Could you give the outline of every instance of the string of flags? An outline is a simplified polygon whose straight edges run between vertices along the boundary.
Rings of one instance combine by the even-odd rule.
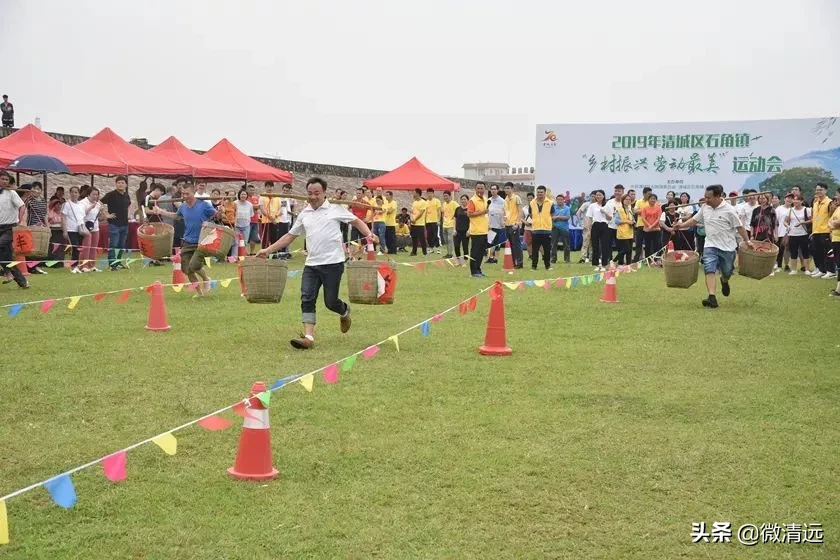
[[[391,343],[399,353],[399,337],[417,328],[425,338],[431,335],[431,324],[441,321],[446,314],[456,310],[467,309],[460,314],[476,310],[478,296],[488,291],[493,300],[500,298],[501,285],[494,283],[455,305],[437,313],[431,317],[341,359],[304,374],[293,374],[277,380],[267,390],[224,407],[203,416],[99,458],[73,468],[50,478],[19,489],[0,497],[0,544],[10,543],[8,516],[6,502],[13,498],[42,487],[46,490],[55,504],[66,509],[72,508],[77,502],[77,496],[71,475],[100,464],[106,479],[114,484],[127,479],[127,452],[152,442],[168,455],[177,455],[178,443],[174,433],[197,424],[208,431],[219,431],[229,428],[233,423],[220,414],[230,411],[243,418],[256,418],[249,411],[257,400],[265,407],[270,407],[271,393],[294,383],[300,384],[307,392],[312,392],[316,375],[320,374],[325,384],[338,384],[340,374],[346,374],[352,370],[360,357],[367,361],[379,354],[383,345]]]

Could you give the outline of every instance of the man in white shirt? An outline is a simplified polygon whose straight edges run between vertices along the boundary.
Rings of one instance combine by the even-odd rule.
[[[779,251],[777,258],[776,269],[780,268],[783,262],[785,271],[790,271],[789,263],[790,257],[790,252],[788,248],[787,237],[789,233],[789,227],[785,225],[785,220],[789,217],[793,202],[793,195],[789,193],[784,196],[784,203],[777,206],[775,210],[777,222],[776,241]]]
[[[621,204],[621,200],[624,194],[624,187],[620,184],[614,186],[614,196],[608,200],[604,206],[604,211],[606,212],[610,237],[609,248],[609,253],[610,261],[612,261],[612,247],[616,240],[617,229],[618,225],[614,222],[615,208]]]
[[[751,223],[753,211],[757,206],[757,195],[751,193],[757,192],[753,189],[744,189],[743,194],[745,198],[744,201],[735,206],[739,219],[743,228],[747,231],[750,238],[752,235]]]
[[[280,198],[281,210],[278,224],[279,226],[279,236],[281,237],[290,231],[295,204],[294,199],[288,198]],[[284,195],[288,195],[292,194],[292,185],[287,183],[282,185],[281,193]],[[289,253],[287,248],[283,248],[279,254],[281,258],[289,258]]]
[[[581,226],[582,230],[582,236],[581,257],[578,264],[590,263],[591,253],[591,219],[587,217],[590,204],[595,201],[595,192],[589,194],[589,199],[584,201],[578,209],[576,215],[578,222]]]
[[[702,258],[708,297],[701,302],[704,307],[717,308],[718,304],[715,294],[716,288],[716,272],[720,271],[722,295],[729,297],[731,290],[729,281],[734,271],[734,265],[738,242],[737,234],[745,243],[750,244],[746,230],[742,225],[734,207],[725,203],[723,187],[719,185],[708,186],[705,192],[705,202],[694,216],[685,222],[674,223],[674,229],[687,229],[699,224],[705,227],[705,243]]]
[[[11,175],[5,171],[0,171],[0,265],[3,275],[10,274],[21,289],[29,288],[29,284],[16,265],[12,267],[6,265],[13,261],[14,254],[13,245],[13,229],[19,222],[19,209],[25,204],[17,193],[10,188],[11,182]]]
[[[488,203],[488,208],[489,224],[490,230],[494,232],[494,238],[490,248],[487,263],[497,263],[496,252],[500,245],[504,244],[506,240],[506,233],[504,223],[505,216],[504,199],[500,197],[498,185],[490,185],[490,197]]]
[[[352,225],[373,243],[378,243],[378,238],[372,233],[363,220],[355,216],[345,207],[326,201],[327,182],[317,177],[311,177],[306,184],[309,205],[300,213],[289,231],[274,243],[258,252],[257,257],[264,257],[288,246],[299,236],[304,235],[308,252],[301,280],[301,306],[304,331],[299,337],[291,340],[289,344],[298,349],[311,349],[314,345],[314,332],[316,321],[316,305],[318,292],[323,285],[324,301],[327,308],[340,315],[340,329],[343,334],[351,328],[350,306],[339,299],[339,289],[345,261],[345,255],[340,224],[345,223]]]
[[[206,199],[210,198],[210,194],[206,192],[206,181],[202,179],[197,179],[195,187],[195,198],[200,199]]]

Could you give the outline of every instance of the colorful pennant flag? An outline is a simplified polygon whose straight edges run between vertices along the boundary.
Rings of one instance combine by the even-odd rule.
[[[51,299],[43,302],[41,306],[41,311],[40,309],[41,314],[46,314],[53,306],[55,302],[55,301]]]
[[[183,284],[176,284],[172,286],[171,286],[174,292],[179,293],[181,292],[183,288]]]
[[[125,289],[127,290],[123,290],[123,291],[117,299],[117,302],[122,303],[123,303],[128,300],[131,294],[131,290],[129,289]]]
[[[518,282],[506,282],[505,281],[504,286],[512,290],[516,290],[518,288],[519,284]]]
[[[102,293],[98,293],[93,296],[93,299],[98,302],[105,298],[107,295],[106,293],[100,292]]]
[[[434,323],[440,322],[442,320],[443,316],[442,314],[437,314],[430,320]]]
[[[8,316],[11,317],[16,317],[24,307],[24,304],[20,303],[19,304],[15,304],[9,307],[8,310]]]
[[[0,500],[0,544],[7,544],[10,542],[9,539],[8,520],[6,507],[5,502],[6,501]]]
[[[219,283],[217,280],[211,280],[210,285],[210,289],[213,290],[217,288]]]
[[[119,482],[125,480],[127,476],[126,469],[127,455],[125,451],[123,450],[108,456],[102,460],[103,471],[106,478],[112,482]]]
[[[67,308],[72,310],[76,307],[81,298],[81,296],[73,296],[68,304]]]
[[[298,379],[299,383],[309,392],[312,392],[314,382],[314,378],[313,374],[307,374]]]
[[[429,336],[430,334],[430,324],[428,321],[424,321],[421,326],[421,334],[424,336]]]
[[[550,281],[545,281],[543,287],[546,290],[551,290],[552,288],[552,282]]]
[[[232,278],[228,278],[228,279],[221,280],[220,283],[222,287],[227,288],[230,286],[231,282],[233,279]]]
[[[530,287],[534,287],[536,284],[536,282],[532,280],[529,280],[525,282],[526,286]]]
[[[231,421],[225,418],[214,415],[202,419],[197,422],[202,427],[210,431],[218,431],[226,429],[232,425]]]
[[[329,384],[333,384],[338,382],[338,367],[335,363],[326,367],[323,371],[323,378],[325,382]]]
[[[212,261],[211,257],[204,257],[204,260],[205,264],[208,268],[212,268],[211,264],[212,262]]]
[[[58,261],[54,260],[49,260],[51,261],[45,261],[44,264],[47,267],[51,268],[57,265]]]
[[[342,363],[342,372],[349,372],[354,366],[357,359],[357,355],[355,354],[345,359]]]
[[[54,502],[61,507],[67,509],[72,508],[76,501],[76,494],[75,489],[69,475],[63,474],[45,483],[45,486]]]
[[[467,313],[468,309],[468,303],[466,302],[461,302],[458,307],[459,312],[461,315],[465,315]]]
[[[544,287],[546,283],[546,281],[544,280],[535,280],[537,281],[533,281],[533,285],[537,287]]]
[[[477,304],[477,296],[472,296],[468,301],[468,310],[473,312],[476,308]]]
[[[363,357],[367,359],[371,359],[372,358],[378,353],[379,349],[379,348],[376,344],[365,349],[362,353]]]
[[[400,351],[398,335],[394,335],[388,338],[388,340],[393,342],[396,348],[397,352],[399,352]]]
[[[267,408],[270,406],[271,392],[269,391],[262,391],[256,395],[256,396],[263,406]]]
[[[168,432],[157,437],[151,440],[162,449],[166,454],[171,455],[175,455],[177,452],[177,440],[171,432]]]

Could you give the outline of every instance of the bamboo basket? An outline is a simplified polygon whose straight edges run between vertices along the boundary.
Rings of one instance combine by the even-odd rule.
[[[34,226],[15,226],[12,233],[18,232],[29,231],[31,235],[33,250],[22,254],[22,256],[31,257],[47,257],[49,254],[49,247],[51,232],[50,227]]]
[[[739,274],[751,278],[759,280],[768,276],[772,273],[778,252],[778,247],[773,243],[761,241],[753,241],[754,250],[745,244],[741,244],[738,249]]]
[[[153,260],[158,260],[171,257],[172,253],[174,236],[174,227],[168,224],[161,222],[152,222],[140,226],[137,231],[138,244],[142,255]]]
[[[202,256],[213,256],[221,259],[225,259],[229,253],[234,242],[235,237],[234,230],[226,226],[210,222],[203,222],[199,238],[198,250]]]
[[[396,264],[392,261],[387,262],[367,261],[350,261],[347,265],[348,290],[350,303],[375,305],[384,304],[393,304],[396,284]],[[380,271],[381,266],[385,282],[385,292],[381,298],[378,294],[379,290],[378,270]]]
[[[250,258],[240,262],[242,277],[243,289],[246,300],[250,303],[280,303],[285,288],[288,271],[287,261],[281,260],[272,260],[261,258]]]
[[[697,253],[690,251],[671,251],[664,256],[662,260],[664,273],[667,287],[678,288],[688,288],[697,282],[699,271],[699,263],[700,259]]]

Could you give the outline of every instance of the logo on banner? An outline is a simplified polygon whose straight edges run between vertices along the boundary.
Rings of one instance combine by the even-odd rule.
[[[554,130],[545,130],[545,137],[542,142],[543,147],[555,147],[557,144],[557,136]]]

